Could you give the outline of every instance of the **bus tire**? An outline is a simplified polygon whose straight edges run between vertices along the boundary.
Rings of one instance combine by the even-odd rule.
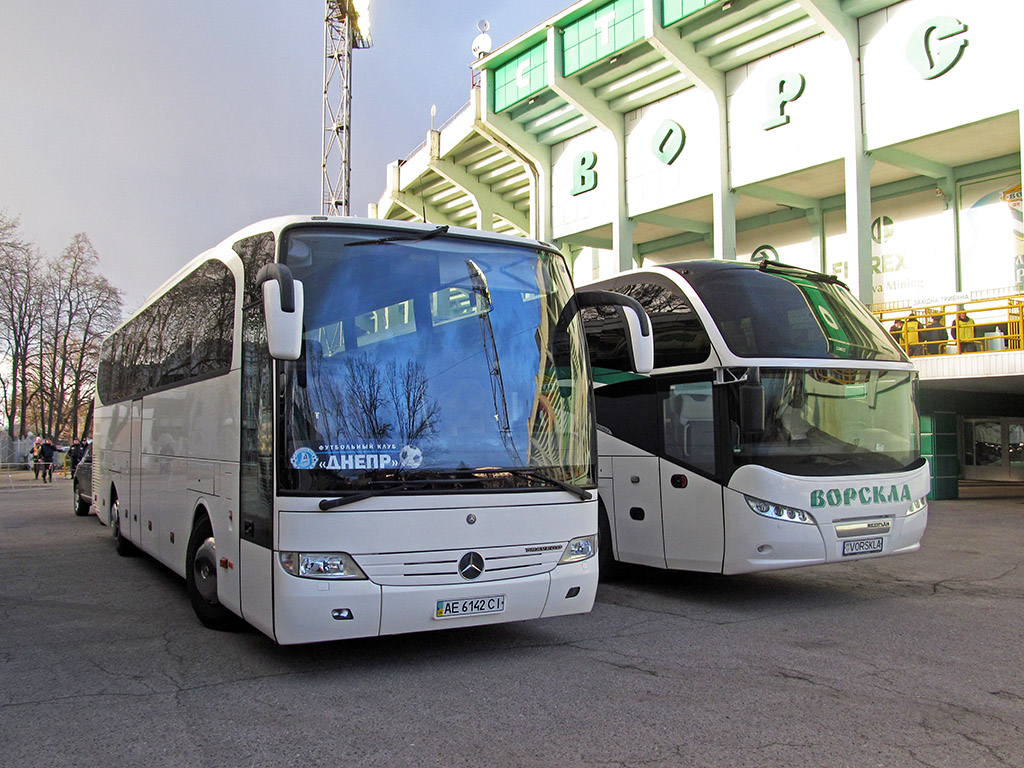
[[[195,523],[187,546],[186,577],[186,585],[190,601],[197,616],[204,626],[217,630],[224,630],[232,628],[235,616],[219,602],[217,591],[217,569],[216,548],[212,525],[204,513]]]
[[[599,496],[598,503],[598,553],[599,575],[600,580],[605,581],[612,580],[618,575],[619,565],[614,556],[611,538],[611,531],[609,519],[603,502]]]
[[[110,523],[115,544],[115,549],[118,555],[125,557],[134,555],[135,551],[135,547],[127,537],[122,534],[120,520],[119,502],[115,497],[110,510]]]

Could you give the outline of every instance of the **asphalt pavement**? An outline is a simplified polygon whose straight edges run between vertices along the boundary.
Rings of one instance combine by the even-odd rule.
[[[73,514],[69,479],[45,486],[25,472],[0,473],[0,766],[448,766],[677,766],[689,768],[864,767],[978,768],[1024,766],[1024,488],[967,485],[961,500],[933,502],[923,548],[909,555],[731,578],[628,567],[617,580],[601,585],[593,613],[524,623],[282,648],[252,629],[216,633],[202,627],[191,612],[182,580],[146,556],[117,557],[108,527]]]

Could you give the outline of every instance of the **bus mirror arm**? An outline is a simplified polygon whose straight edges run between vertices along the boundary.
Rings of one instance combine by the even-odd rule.
[[[765,428],[765,397],[764,388],[761,382],[758,368],[753,367],[748,370],[744,381],[739,385],[740,429],[745,435],[759,435],[763,433]]]
[[[626,321],[631,366],[634,372],[643,374],[650,373],[654,366],[654,343],[650,319],[641,304],[633,298],[610,291],[582,291],[575,294],[566,304],[562,311],[556,328],[556,332],[564,332],[572,320],[584,307],[618,306],[623,308]]]
[[[302,326],[304,302],[303,284],[299,281],[294,280],[288,267],[282,264],[272,263],[264,266],[257,274],[257,286],[262,288],[269,352],[273,358],[283,360],[296,360],[300,357],[302,346]]]

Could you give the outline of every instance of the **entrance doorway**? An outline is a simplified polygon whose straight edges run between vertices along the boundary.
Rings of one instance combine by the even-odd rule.
[[[985,419],[965,419],[963,423],[963,480],[1024,481],[1024,419],[1014,418],[989,418]]]

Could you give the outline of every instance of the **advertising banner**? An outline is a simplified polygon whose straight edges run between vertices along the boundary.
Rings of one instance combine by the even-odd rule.
[[[1022,227],[1020,175],[1007,174],[960,184],[958,191],[958,205],[960,244],[960,266],[963,290],[968,291],[990,288],[1009,287],[1024,291],[1024,235]]]

